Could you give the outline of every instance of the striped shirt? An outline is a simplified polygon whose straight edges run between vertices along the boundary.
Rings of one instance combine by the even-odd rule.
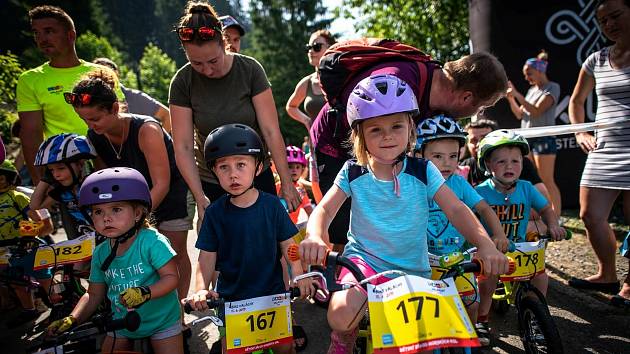
[[[597,148],[588,155],[580,186],[613,189],[630,190],[630,126],[596,131]],[[595,89],[598,99],[596,121],[603,121],[616,118],[623,118],[630,119],[630,67],[615,69],[611,67],[609,59],[609,51],[611,47],[607,47],[592,54],[587,58],[582,67],[586,73],[594,77],[595,81]]]

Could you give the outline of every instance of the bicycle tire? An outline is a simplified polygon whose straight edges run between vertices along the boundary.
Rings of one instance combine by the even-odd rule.
[[[507,301],[508,300],[493,300],[492,303],[492,309],[494,313],[502,315],[507,313],[509,310],[510,306]]]
[[[519,307],[518,322],[520,335],[526,354],[548,353],[559,354],[564,353],[562,343],[558,329],[549,311],[547,306],[537,299],[530,297],[523,297]],[[543,338],[540,338],[541,334]]]

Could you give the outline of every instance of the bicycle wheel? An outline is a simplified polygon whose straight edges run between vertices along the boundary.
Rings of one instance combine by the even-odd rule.
[[[563,348],[558,329],[555,324],[552,317],[549,313],[547,306],[537,299],[530,297],[524,297],[521,301],[519,314],[518,317],[520,334],[526,353],[530,354],[545,353],[563,353]]]

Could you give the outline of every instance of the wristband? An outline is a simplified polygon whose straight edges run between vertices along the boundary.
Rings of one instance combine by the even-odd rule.
[[[51,216],[51,215],[47,208],[46,210],[45,208],[43,209],[39,209],[38,212],[40,216],[41,220],[45,220],[50,218]]]

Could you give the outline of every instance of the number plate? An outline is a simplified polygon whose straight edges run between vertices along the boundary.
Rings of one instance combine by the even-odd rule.
[[[248,299],[241,301],[225,303],[226,338],[228,353],[247,353],[259,350],[282,343],[292,343],[292,325],[289,293]]]
[[[477,284],[474,275],[471,273],[466,273],[462,276],[458,276],[455,281],[456,286],[460,295],[460,296],[464,296],[471,295],[475,293],[475,289],[473,284]],[[439,280],[441,276],[449,270],[439,267],[439,260],[440,256],[429,254],[429,262],[432,269],[431,279],[435,280]],[[469,256],[465,256],[465,260],[468,261],[472,258]]]
[[[446,347],[473,347],[480,346],[475,331],[457,291],[455,284],[451,278],[441,281],[428,280],[420,277],[407,275],[376,286],[368,284],[369,317],[370,316],[374,353],[412,353]]]
[[[49,268],[56,264],[58,265],[67,264],[78,263],[90,260],[94,250],[95,244],[95,238],[94,233],[90,235],[85,235],[73,240],[68,240],[48,246],[43,246],[38,248],[35,258],[34,265],[34,270]]]
[[[528,279],[537,274],[544,272],[545,268],[545,251],[546,241],[544,240],[533,242],[529,242],[515,243],[516,251],[507,253],[506,255],[513,258],[516,264],[516,269],[511,275],[503,275],[499,278],[503,281],[515,281]]]

